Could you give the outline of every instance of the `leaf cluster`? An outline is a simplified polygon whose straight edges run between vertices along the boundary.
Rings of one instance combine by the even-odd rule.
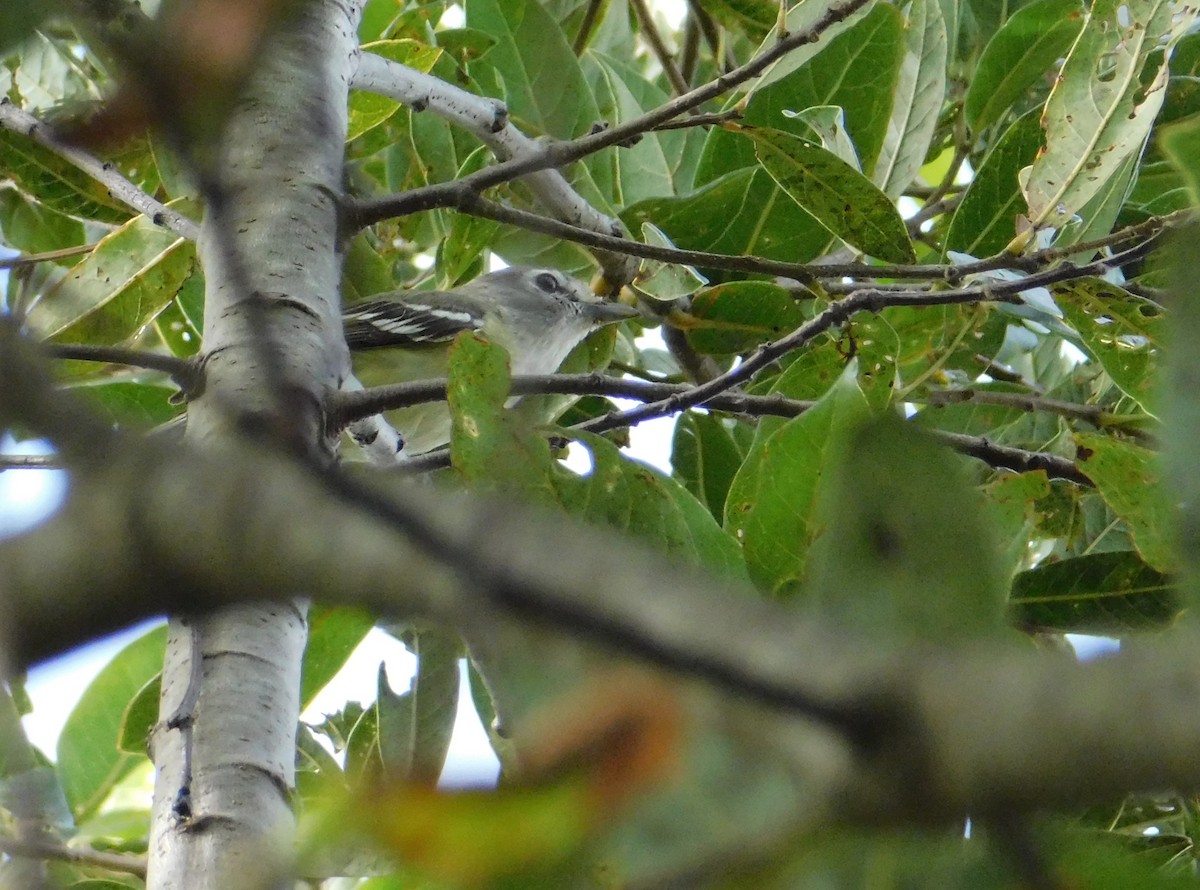
[[[454,483],[500,490],[612,529],[889,645],[907,640],[947,646],[1023,635],[1048,647],[1070,632],[1123,637],[1174,623],[1187,601],[1176,582],[1178,517],[1157,454],[1172,403],[1162,384],[1170,276],[1159,233],[1197,202],[1200,41],[1193,8],[1160,0],[1037,0],[1012,6],[975,0],[868,2],[753,78],[624,145],[589,154],[560,171],[584,202],[624,225],[632,240],[674,248],[691,274],[663,280],[658,263],[643,264],[642,298],[659,316],[599,336],[569,361],[569,371],[612,365],[645,381],[702,385],[714,378],[749,394],[806,403],[789,418],[703,407],[670,416],[670,472],[628,458],[610,427],[622,407],[603,391],[561,404],[555,430],[530,425],[536,406],[505,407],[510,387],[502,353],[470,339],[459,342],[447,393],[456,423],[450,455]],[[503,100],[511,126],[555,145],[633,120],[747,62],[825,10],[756,0],[691,3],[677,28],[636,0],[368,0],[359,31],[365,49],[478,96]],[[12,253],[54,257],[13,267],[5,281],[4,306],[47,343],[130,347],[190,359],[202,349],[204,275],[190,241],[135,212],[62,154],[11,128],[0,128],[0,240]],[[590,875],[589,845],[618,808],[594,794],[610,774],[582,768],[489,811],[475,799],[431,811],[427,823],[373,839],[425,872],[373,878],[366,886],[511,886],[522,869],[552,884]],[[145,849],[146,812],[115,804],[143,774],[157,696],[163,631],[151,631],[115,657],[83,695],[60,739],[48,796],[80,842],[123,851]],[[441,770],[455,713],[458,647],[430,631],[403,631],[420,664],[412,690],[396,694],[381,673],[375,704],[348,708],[299,734],[300,805],[367,777],[428,781]],[[593,255],[577,241],[446,206],[385,220],[346,244],[343,295],[349,301],[405,286],[452,286],[485,271],[494,259],[589,274]],[[986,832],[965,856],[948,834],[842,836],[725,854],[708,878],[727,886],[855,886],[937,879],[937,886],[1017,887],[1011,860]],[[362,91],[350,95],[346,179],[350,202],[452,183],[487,167],[492,156],[473,134],[430,111]],[[1087,814],[1059,845],[1060,825],[1044,832],[1053,871],[1086,886],[1169,886],[1196,837],[1195,800],[1181,796],[1161,805],[1138,798]],[[87,30],[21,3],[0,15],[0,88],[11,103],[49,120],[114,89],[110,64]],[[120,427],[150,428],[180,414],[169,382],[155,372],[71,361],[60,378]],[[137,188],[194,219],[201,200],[157,135],[141,134],[104,158]],[[308,704],[369,632],[370,615],[321,609],[312,617],[302,699]],[[470,824],[486,839],[504,819],[536,858],[493,853],[485,840],[445,857],[446,836]],[[993,446],[1062,459],[1084,479],[1002,469]],[[515,178],[490,188],[486,197],[508,208],[546,214],[532,185]],[[676,813],[672,836],[738,837],[692,811]],[[762,348],[809,324],[815,332],[745,375]],[[843,297],[875,293],[870,310],[825,325]],[[31,768],[9,757],[0,787],[7,793]],[[568,470],[553,446],[569,440],[588,468]],[[471,691],[487,717],[498,708],[478,675]],[[412,802],[405,784],[367,813]],[[750,260],[738,272],[696,253]],[[946,447],[954,437],[974,443],[970,458]],[[1147,853],[1146,827],[1171,840]],[[570,828],[545,841],[545,823]]]

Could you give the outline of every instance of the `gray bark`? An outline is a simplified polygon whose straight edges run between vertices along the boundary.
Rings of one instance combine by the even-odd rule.
[[[348,84],[354,63],[360,0],[316,0],[296,5],[295,16],[267,40],[260,63],[227,125],[218,173],[220,195],[212,194],[199,245],[206,276],[206,391],[189,409],[188,438],[215,448],[242,428],[264,430],[298,445],[317,461],[331,461],[334,447],[324,438],[320,406],[326,390],[339,384],[348,364],[338,322],[340,262],[337,241]],[[190,814],[182,818],[175,808],[184,768],[186,733],[159,723],[153,741],[157,770],[148,878],[151,890],[290,886],[284,875],[295,825],[290,806],[301,662],[306,637],[305,606],[296,602],[239,605],[190,625],[173,619],[164,671],[159,713],[165,718],[177,711],[194,674],[201,682],[192,731]]]

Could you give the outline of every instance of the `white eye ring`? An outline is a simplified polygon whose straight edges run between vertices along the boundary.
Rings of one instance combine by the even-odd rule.
[[[549,272],[541,272],[535,276],[534,281],[535,285],[540,289],[549,294],[558,293],[562,288],[561,283],[557,276]]]

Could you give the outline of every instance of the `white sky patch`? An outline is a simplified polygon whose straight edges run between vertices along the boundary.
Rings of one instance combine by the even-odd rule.
[[[453,4],[446,9],[438,23],[438,29],[456,29],[464,27],[466,21],[464,8],[457,4]]]
[[[687,5],[686,0],[652,0],[651,6],[664,18],[671,28],[678,29],[682,26],[687,13]]]
[[[1114,654],[1120,650],[1120,643],[1117,639],[1077,634],[1065,634],[1066,638],[1075,650],[1077,657],[1082,661],[1088,661],[1105,655]]]
[[[63,656],[34,666],[28,673],[26,687],[33,704],[33,711],[21,719],[29,741],[54,760],[58,737],[69,715],[93,680],[118,652],[162,622],[162,618],[154,618],[76,649]]]
[[[60,470],[26,469],[11,469],[0,472],[0,538],[22,533],[29,530],[53,514],[65,496],[67,488],[67,474]],[[0,440],[0,453],[37,455],[54,453],[52,447],[43,440],[28,440],[17,443],[7,436]]]
[[[317,695],[301,716],[302,722],[320,724],[325,715],[339,712],[350,701],[365,706],[375,702],[379,664],[386,664],[388,684],[394,692],[402,694],[411,687],[417,664],[415,656],[396,638],[377,628],[371,630],[338,673]],[[442,784],[456,787],[494,785],[498,777],[499,763],[491,749],[489,739],[471,700],[465,660],[460,660],[460,692],[455,727],[442,777]]]

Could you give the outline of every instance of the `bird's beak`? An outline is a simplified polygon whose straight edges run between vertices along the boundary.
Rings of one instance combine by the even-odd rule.
[[[642,316],[642,312],[637,308],[620,303],[619,302],[604,302],[584,303],[586,314],[598,324],[608,324]]]

